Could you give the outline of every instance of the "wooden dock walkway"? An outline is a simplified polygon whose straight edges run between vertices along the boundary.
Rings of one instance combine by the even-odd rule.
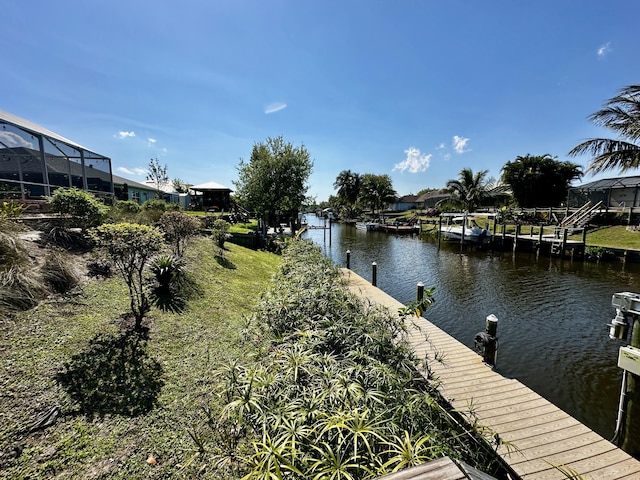
[[[409,340],[419,358],[439,356],[445,357],[443,362],[430,362],[431,369],[441,382],[441,392],[454,408],[462,412],[472,410],[479,422],[499,434],[502,440],[512,445],[510,453],[505,445],[498,452],[517,474],[526,479],[567,479],[555,466],[568,467],[586,479],[640,479],[640,462],[629,455],[515,379],[505,377],[483,362],[481,356],[425,319],[420,319],[420,328],[409,324]],[[387,307],[393,312],[404,305],[350,270],[342,269],[350,291],[368,301]]]

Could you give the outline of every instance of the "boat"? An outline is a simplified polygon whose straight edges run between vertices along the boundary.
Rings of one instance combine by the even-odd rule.
[[[356,222],[355,226],[357,230],[370,231],[375,231],[379,230],[379,226],[381,225],[376,222]]]
[[[379,229],[383,230],[390,233],[405,234],[409,234],[420,233],[421,229],[420,224],[416,223],[411,224],[407,224],[395,222],[391,222],[379,225]]]
[[[452,217],[450,223],[441,227],[440,233],[442,237],[448,240],[473,243],[478,244],[485,244],[491,242],[492,233],[486,228],[481,227],[476,221],[476,217],[464,215]]]

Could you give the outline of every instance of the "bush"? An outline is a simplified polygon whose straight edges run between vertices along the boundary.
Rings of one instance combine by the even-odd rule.
[[[159,290],[164,293],[169,292],[172,282],[175,281],[182,271],[185,264],[183,260],[173,255],[162,255],[153,260],[150,266],[150,269],[159,285]]]
[[[143,318],[150,308],[144,278],[144,271],[151,258],[163,248],[163,235],[158,229],[145,225],[125,223],[108,224],[92,229],[89,233],[96,245],[104,251],[124,280],[129,290],[131,312],[135,316],[135,329],[140,330]]]
[[[228,231],[231,226],[227,221],[219,219],[214,222],[212,229],[212,237],[215,243],[221,251],[224,249],[224,245],[226,241],[229,237]]]
[[[176,256],[182,256],[188,242],[193,236],[197,234],[201,226],[200,221],[191,215],[177,211],[164,212],[158,222],[158,227],[164,232],[167,242]]]
[[[12,200],[7,202],[2,202],[0,205],[0,219],[4,219],[13,220],[17,219],[26,209],[25,205],[19,203]]]
[[[92,195],[85,191],[74,187],[69,189],[63,188],[58,188],[51,197],[47,198],[52,211],[61,215],[64,221],[64,228],[80,228],[83,230],[100,225],[103,221],[109,209]]]
[[[142,211],[147,219],[151,223],[156,223],[162,215],[167,209],[168,204],[164,200],[156,199],[152,199],[144,202],[141,207]]]

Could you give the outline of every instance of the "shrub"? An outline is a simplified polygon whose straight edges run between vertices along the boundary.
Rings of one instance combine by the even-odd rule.
[[[141,207],[144,214],[148,221],[152,223],[156,223],[162,215],[165,212],[172,209],[172,208],[168,203],[163,200],[159,199],[152,199],[144,202]]]
[[[158,229],[145,225],[125,223],[106,224],[91,230],[89,234],[96,244],[100,248],[107,254],[116,269],[125,281],[129,290],[131,311],[135,319],[135,326],[137,330],[141,329],[143,318],[150,308],[144,280],[144,274],[145,268],[150,260],[163,246],[163,235]]]
[[[102,223],[109,209],[92,195],[85,191],[74,187],[69,189],[63,188],[58,188],[48,200],[52,211],[61,215],[64,221],[65,228],[80,228],[83,230],[96,226]]]
[[[7,202],[2,202],[0,205],[0,219],[5,219],[14,220],[18,218],[26,209],[25,205],[19,203],[12,200]]]
[[[224,249],[224,245],[229,236],[228,232],[231,225],[227,221],[219,219],[213,223],[212,232],[212,237],[214,241],[218,248],[222,250]]]
[[[151,273],[153,273],[158,284],[161,292],[169,292],[171,284],[181,273],[184,266],[184,261],[181,259],[173,255],[162,255],[153,260],[150,266]]]
[[[201,225],[200,221],[191,215],[177,211],[170,211],[162,214],[158,222],[158,227],[164,232],[167,242],[176,256],[182,256],[189,240],[198,233]]]
[[[117,200],[114,206],[115,209],[121,212],[131,214],[138,214],[141,210],[141,206],[136,202],[132,200]]]

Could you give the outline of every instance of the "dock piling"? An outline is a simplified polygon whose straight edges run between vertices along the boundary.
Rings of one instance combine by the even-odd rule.
[[[372,262],[372,284],[373,286],[377,286],[377,264],[376,262]]]

